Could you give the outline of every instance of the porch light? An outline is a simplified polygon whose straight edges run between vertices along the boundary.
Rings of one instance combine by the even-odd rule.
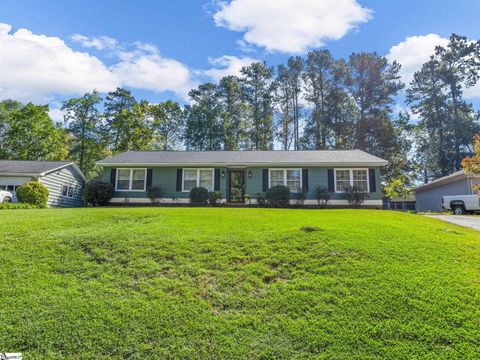
[[[225,176],[225,170],[222,170],[221,175],[222,178],[226,177]]]
[[[251,178],[252,177],[252,173],[250,169],[248,172],[248,178]]]

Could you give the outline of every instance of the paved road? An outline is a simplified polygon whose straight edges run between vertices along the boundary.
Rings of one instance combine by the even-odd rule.
[[[429,217],[438,219],[458,225],[471,228],[475,230],[480,231],[480,216],[473,216],[453,215],[425,215]]]

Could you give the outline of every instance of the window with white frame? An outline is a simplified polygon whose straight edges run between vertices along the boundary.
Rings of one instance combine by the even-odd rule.
[[[62,193],[61,191],[62,196],[66,197],[73,198],[74,194],[74,190],[73,186],[69,185],[63,185],[62,188]]]
[[[145,191],[146,183],[146,169],[117,169],[116,186],[116,191]]]
[[[183,189],[182,191],[186,192],[191,190],[196,187],[203,187],[209,191],[213,191],[214,183],[214,169],[183,169]]]
[[[357,188],[360,191],[364,192],[368,192],[368,179],[367,170],[352,170],[353,187]]]
[[[335,169],[335,192],[345,192],[350,187],[355,187],[361,191],[365,192],[369,192],[368,175],[368,169]]]
[[[302,173],[301,169],[269,169],[269,188],[278,185],[283,185],[289,188],[293,192],[300,192],[302,185]]]

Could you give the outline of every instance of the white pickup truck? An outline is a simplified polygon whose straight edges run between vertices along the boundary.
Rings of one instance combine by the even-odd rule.
[[[468,212],[480,212],[480,203],[479,196],[475,194],[476,195],[466,195],[444,196],[442,198],[442,207],[447,210],[451,210],[455,215],[460,215],[464,214]]]

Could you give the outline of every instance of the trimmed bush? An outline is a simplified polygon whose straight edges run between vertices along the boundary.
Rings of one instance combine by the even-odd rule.
[[[364,191],[362,191],[356,187],[350,187],[346,189],[346,194],[347,200],[350,206],[356,208],[360,207],[364,203],[368,196],[368,194]]]
[[[291,194],[290,190],[288,187],[281,185],[277,185],[268,189],[265,195],[267,203],[271,206],[276,207],[288,207]]]
[[[328,190],[327,188],[321,186],[317,186],[314,191],[315,197],[317,200],[320,207],[326,207],[331,198],[331,194]]]
[[[84,191],[84,197],[86,201],[90,204],[94,206],[103,206],[107,205],[113,196],[114,188],[112,184],[108,182],[104,182],[99,180],[90,180],[86,185]]]
[[[152,186],[147,189],[147,195],[150,200],[153,204],[157,204],[162,196],[163,194],[162,188],[160,186],[156,185]]]
[[[209,197],[208,201],[210,205],[214,206],[218,206],[219,205],[222,198],[222,196],[220,192],[219,191],[209,192]]]
[[[48,196],[49,193],[47,187],[37,181],[31,181],[16,188],[16,192],[19,202],[23,203],[32,204],[43,208],[47,206]]]
[[[196,187],[191,190],[189,195],[190,201],[191,204],[196,205],[206,205],[208,201],[209,197],[209,193],[208,190],[202,187]]]

